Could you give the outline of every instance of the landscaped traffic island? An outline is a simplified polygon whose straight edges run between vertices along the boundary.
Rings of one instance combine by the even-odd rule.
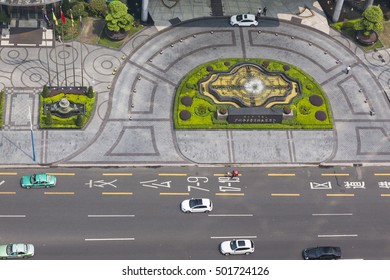
[[[220,59],[199,66],[183,78],[177,90],[174,107],[174,121],[176,129],[219,129],[224,128],[235,129],[329,129],[333,128],[332,118],[329,104],[321,87],[314,79],[300,69],[292,65],[278,61],[262,59]]]

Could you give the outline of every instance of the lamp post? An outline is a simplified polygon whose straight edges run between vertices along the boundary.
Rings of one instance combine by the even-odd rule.
[[[33,129],[32,116],[31,109],[29,105],[29,115],[28,115],[30,123],[30,130],[31,136],[32,150],[33,160],[35,163],[36,159],[35,151],[34,136]]]

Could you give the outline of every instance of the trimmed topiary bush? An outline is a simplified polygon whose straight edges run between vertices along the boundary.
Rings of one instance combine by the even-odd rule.
[[[43,89],[41,93],[42,97],[45,98],[49,96],[49,91],[47,85],[45,85],[44,84]]]
[[[361,30],[363,30],[365,35],[368,35],[372,30],[376,32],[381,32],[384,30],[383,21],[384,23],[384,18],[383,13],[380,7],[373,5],[372,5],[365,10],[362,15],[362,18],[354,24],[354,28],[356,31]]]

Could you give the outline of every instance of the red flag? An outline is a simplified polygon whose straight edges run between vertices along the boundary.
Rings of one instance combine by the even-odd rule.
[[[63,10],[60,11],[61,15],[61,19],[63,24],[67,23],[66,22],[66,19],[64,13],[61,11]]]

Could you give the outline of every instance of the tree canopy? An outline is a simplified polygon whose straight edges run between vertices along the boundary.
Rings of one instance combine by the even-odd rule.
[[[130,30],[132,24],[134,20],[133,16],[128,13],[128,9],[126,5],[120,1],[112,1],[108,6],[108,8],[105,19],[106,21],[108,30],[115,31],[113,32],[118,32],[122,29],[126,31]]]
[[[374,5],[369,7],[363,12],[362,17],[360,20],[355,23],[354,28],[356,30],[363,30],[367,32],[373,30],[377,32],[380,32],[384,30],[383,21],[384,23],[384,18],[383,13],[380,7]]]

